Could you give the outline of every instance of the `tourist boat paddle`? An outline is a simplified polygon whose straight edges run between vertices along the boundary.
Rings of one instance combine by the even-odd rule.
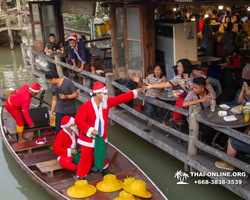
[[[4,101],[0,100],[0,113],[1,117],[0,124],[0,131],[3,142],[10,153],[18,164],[27,174],[31,178],[55,199],[63,200],[74,199],[67,195],[67,189],[75,184],[77,179],[76,174],[62,168],[56,158],[56,156],[53,152],[53,144],[55,137],[54,128],[50,126],[46,126],[24,130],[27,132],[35,132],[36,137],[29,141],[22,143],[18,143],[14,141],[12,136],[16,135],[16,127],[14,119],[11,116],[4,108]],[[109,170],[113,172],[119,180],[123,180],[128,177],[132,177],[144,181],[146,184],[147,189],[152,195],[151,200],[168,200],[159,189],[145,173],[131,160],[118,149],[110,143],[108,145],[107,155],[109,162]],[[89,197],[82,199],[91,200],[112,200],[119,196],[119,194],[122,190],[115,192],[105,193],[97,190],[95,194]],[[88,176],[88,180],[90,184],[96,186],[98,182],[102,181],[102,174],[99,172],[91,172]],[[37,144],[36,142],[38,138],[42,138],[46,137],[46,143],[42,144]],[[0,88],[0,95],[4,93],[4,88]],[[146,200],[146,198],[141,198],[142,200]]]

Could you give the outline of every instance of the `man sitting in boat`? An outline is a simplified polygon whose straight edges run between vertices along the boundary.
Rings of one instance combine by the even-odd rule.
[[[81,146],[81,155],[78,167],[77,173],[78,179],[85,179],[91,168],[94,164],[94,150],[96,142],[96,138],[98,134],[104,141],[104,146],[107,141],[107,125],[108,121],[109,109],[115,106],[129,101],[138,96],[138,94],[142,92],[142,89],[139,88],[130,92],[125,93],[112,98],[108,98],[108,92],[104,84],[97,82],[93,85],[92,92],[91,91],[92,99],[81,105],[75,116],[75,121],[80,131],[78,142]],[[110,173],[108,169],[108,162],[104,155],[105,160],[102,165],[103,170],[102,173],[103,176]],[[96,168],[98,168],[95,163]],[[103,148],[106,149],[106,146]]]
[[[78,128],[75,124],[75,122],[74,118],[67,115],[62,118],[61,123],[61,128],[62,128],[58,134],[55,140],[53,148],[54,153],[58,156],[57,158],[61,165],[61,166],[67,170],[75,172],[77,171],[77,164],[73,163],[73,156],[71,155],[75,155],[78,154],[77,147],[77,141],[79,134]]]
[[[25,122],[26,121],[28,125],[32,128],[34,127],[34,124],[32,120],[29,115],[29,108],[31,100],[31,98],[36,96],[40,91],[41,87],[38,83],[32,83],[31,86],[27,85],[23,85],[19,90],[6,99],[5,106],[6,110],[10,113],[16,122],[17,126],[18,140],[18,142],[25,142],[24,137],[23,139],[23,134]]]

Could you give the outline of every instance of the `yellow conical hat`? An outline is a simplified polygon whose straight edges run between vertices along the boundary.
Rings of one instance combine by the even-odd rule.
[[[118,197],[113,200],[141,200],[139,197],[135,197],[131,194],[125,191],[121,191],[123,192],[120,192],[119,197]]]
[[[123,187],[123,183],[119,180],[117,180],[116,176],[112,174],[107,174],[109,175],[105,175],[103,181],[99,182],[96,186],[96,187],[99,191],[106,192],[114,192],[119,190]]]
[[[77,181],[76,181],[74,186],[70,187],[67,191],[67,195],[73,198],[85,198],[90,196],[96,193],[96,188],[88,183],[86,180],[79,180]]]
[[[123,186],[123,188],[125,191],[137,196],[145,198],[151,198],[152,194],[146,190],[146,183],[140,180],[136,180],[138,179],[134,180],[132,184],[131,185]]]

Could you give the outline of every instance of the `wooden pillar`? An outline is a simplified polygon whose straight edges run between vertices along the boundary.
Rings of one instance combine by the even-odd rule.
[[[11,15],[7,14],[6,0],[3,0],[3,4],[5,15],[6,21],[6,25],[8,32],[9,39],[10,43],[10,49],[12,49],[13,51],[14,47],[14,41],[11,29],[10,16]]]
[[[17,6],[17,10],[18,14],[17,19],[18,17],[18,28],[21,28],[22,26],[22,21],[20,11],[21,11],[21,7],[20,0],[16,0]]]
[[[27,56],[27,53],[25,49],[24,48],[24,44],[22,43],[20,43],[21,50],[24,64],[24,67],[27,67],[27,63],[28,64],[26,60]]]
[[[111,46],[112,52],[111,50],[112,56],[112,70],[113,68],[114,78],[116,79],[120,78],[119,76],[119,72],[118,68],[119,66],[118,61],[118,57],[117,40],[117,34],[116,19],[116,15],[115,11],[116,9],[115,5],[111,4],[109,6],[110,24],[111,42],[112,45]]]
[[[113,97],[115,96],[114,85],[113,87],[112,83],[114,80],[114,78],[113,73],[106,73],[106,87],[108,91],[108,95],[109,97]],[[110,122],[109,120],[110,125],[115,125],[115,122],[114,121],[110,119]],[[117,108],[113,107],[110,109],[110,112],[114,112],[116,109]]]
[[[28,49],[29,53],[28,57],[30,58],[30,64],[33,71],[34,69],[34,56],[32,52],[32,46],[30,44],[30,35],[28,30],[26,30],[27,36]]]
[[[198,141],[199,133],[199,124],[197,120],[196,121],[196,116],[199,112],[199,107],[197,106],[190,106],[189,109],[189,130],[188,147],[188,156],[193,156],[197,155],[198,151],[198,149],[194,144],[197,139]],[[192,168],[189,169],[192,171]]]
[[[26,0],[22,0],[22,10],[25,11],[27,10],[26,4]],[[24,23],[28,23],[27,20],[28,18],[26,12],[24,15]]]
[[[58,76],[62,78],[64,76],[62,66],[59,64],[58,63],[60,60],[60,56],[59,55],[55,55],[55,59],[57,71]]]

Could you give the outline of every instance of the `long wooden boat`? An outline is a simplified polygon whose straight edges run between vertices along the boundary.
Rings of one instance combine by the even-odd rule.
[[[53,197],[60,200],[71,199],[67,194],[67,189],[73,185],[77,179],[75,174],[66,170],[62,169],[59,163],[56,159],[56,156],[53,152],[52,148],[55,135],[51,133],[51,127],[41,127],[37,129],[33,129],[28,131],[35,131],[42,134],[47,134],[46,136],[47,142],[41,146],[36,144],[37,137],[30,141],[23,143],[17,143],[11,140],[11,134],[9,130],[13,130],[15,128],[15,124],[14,120],[4,108],[4,104],[3,100],[0,104],[0,113],[1,117],[0,124],[0,128],[1,136],[6,147],[18,164],[28,175],[32,179],[41,186]],[[109,169],[116,175],[118,179],[123,180],[128,177],[133,177],[146,182],[148,191],[152,194],[151,200],[168,200],[164,195],[143,171],[132,161],[114,146],[109,143],[108,146],[107,156],[109,161]],[[89,200],[112,200],[117,197],[122,190],[110,193],[105,193],[98,191],[92,196],[84,199]],[[91,184],[95,186],[98,182],[102,180],[102,176],[100,172],[92,172],[88,175],[88,179]],[[0,93],[4,90],[0,88]],[[147,199],[141,198],[143,200]]]

